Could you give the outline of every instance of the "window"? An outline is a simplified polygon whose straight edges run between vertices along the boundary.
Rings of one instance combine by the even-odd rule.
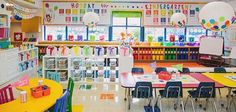
[[[149,40],[148,39],[148,36],[153,36],[153,40],[154,42],[158,42],[158,37],[162,37],[164,40],[164,32],[165,28],[164,27],[156,28],[152,27],[149,27],[145,28],[145,41]]]
[[[182,35],[185,36],[185,28],[179,28],[170,27],[166,28],[166,41],[170,41],[170,37],[173,36],[175,37],[175,41],[179,41],[179,37]]]
[[[108,41],[109,40],[108,35],[108,30],[109,32],[108,26],[97,26],[94,28],[89,28],[88,31],[88,40],[89,38],[89,41],[91,36],[95,36],[95,40],[99,40],[103,38],[104,38],[105,41]]]
[[[141,33],[141,12],[124,11],[115,11],[111,14],[113,15],[112,20],[112,33],[113,37],[112,38],[113,41],[116,41],[121,39],[121,35],[122,33],[126,35],[124,36],[127,37],[128,35],[133,37],[134,38],[138,38],[140,41]]]
[[[189,42],[194,42],[194,41],[198,42],[199,41],[199,37],[203,36],[201,35],[206,35],[206,30],[201,27],[187,27],[186,37],[186,41]]]
[[[86,37],[87,33],[87,29],[86,26],[68,26],[68,36],[73,36],[74,38],[74,40],[76,40],[80,41],[88,39]]]
[[[63,41],[67,40],[66,35],[66,26],[45,26],[45,33],[44,31],[45,35],[44,39],[50,41]]]

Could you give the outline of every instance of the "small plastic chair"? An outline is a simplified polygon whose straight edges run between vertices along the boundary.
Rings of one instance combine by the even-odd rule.
[[[167,71],[167,68],[163,67],[157,67],[155,70],[156,74],[160,73],[162,71]]]
[[[67,89],[70,93],[67,106],[67,112],[72,112],[72,99],[74,87],[74,81],[70,76]]]
[[[135,88],[132,92],[131,96],[131,100],[129,100],[129,104],[128,108],[130,109],[130,106],[132,98],[138,98],[149,99],[149,106],[151,102],[151,100],[153,96],[152,91],[153,93],[152,83],[150,82],[136,82]]]
[[[53,80],[59,83],[60,81],[60,74],[57,72],[49,72],[51,71],[47,72],[46,77],[44,78],[48,79]]]
[[[216,112],[217,112],[217,110],[215,100],[214,100],[216,95],[215,94],[215,83],[213,82],[201,82],[196,90],[189,90],[188,92],[189,94],[185,103],[185,104],[184,108],[185,107],[187,103],[189,98],[191,98],[191,102],[193,111],[195,112],[194,101],[194,99],[205,98],[206,100],[206,104],[208,104],[209,100],[209,99],[213,99],[212,102],[213,102],[213,106]],[[203,108],[205,111],[207,107],[205,107]],[[202,107],[201,103],[199,106]]]
[[[182,110],[183,112],[186,110],[184,110],[182,97],[183,97],[182,82],[178,81],[174,82],[170,81],[172,82],[167,82],[164,90],[159,90],[160,95],[159,96],[160,108],[161,112],[163,111],[162,108],[162,99],[165,98],[172,98],[177,99],[177,101],[174,105],[174,108],[176,111],[177,107],[177,106],[180,102],[181,104]]]
[[[226,73],[226,69],[223,67],[215,67],[214,70],[215,73]]]
[[[189,68],[183,68],[182,72],[179,73],[187,73],[185,74],[189,73],[190,73],[190,72]]]
[[[66,110],[69,94],[70,96],[70,92],[69,91],[65,91],[61,98],[57,99],[54,109],[54,112],[66,112]]]
[[[11,85],[8,85],[4,87],[5,88],[0,89],[0,104],[3,104],[14,100],[13,91]]]
[[[144,74],[144,72],[143,68],[135,67],[133,67],[131,71],[133,75],[134,74]]]

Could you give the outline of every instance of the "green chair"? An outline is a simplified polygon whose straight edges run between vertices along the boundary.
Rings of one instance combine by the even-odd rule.
[[[46,77],[44,78],[48,79],[53,80],[59,83],[60,81],[60,74],[57,72],[47,72]]]
[[[68,92],[69,90],[70,94],[67,105],[67,110],[66,108],[67,112],[72,112],[72,99],[74,87],[74,81],[70,76],[67,89]]]

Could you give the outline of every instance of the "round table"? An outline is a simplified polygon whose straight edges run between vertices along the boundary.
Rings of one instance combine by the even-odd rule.
[[[39,78],[33,78],[35,79],[30,79],[29,84],[28,86],[18,87],[17,88],[18,90],[22,90],[27,91],[27,102],[23,103],[20,102],[20,97],[13,101],[3,104],[0,105],[0,112],[42,112],[46,110],[55,104],[56,100],[62,96],[63,90],[62,85],[52,80]],[[43,80],[43,85],[47,85],[51,89],[50,91],[50,95],[41,97],[40,98],[36,98],[32,97],[30,92],[30,88],[38,86],[38,80]]]

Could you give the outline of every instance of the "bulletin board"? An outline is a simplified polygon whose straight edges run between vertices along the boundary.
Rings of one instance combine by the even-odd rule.
[[[188,19],[187,24],[190,25],[199,25],[198,22],[197,16],[200,10],[200,8],[205,4],[195,4],[173,3],[145,3],[123,2],[125,3],[119,2],[120,3],[113,2],[115,3],[109,2],[92,2],[94,3],[88,2],[61,2],[45,1],[43,4],[44,20],[44,24],[82,24],[82,19],[83,15],[87,12],[94,12],[98,14],[100,18],[100,20],[98,24],[106,25],[110,25],[111,21],[112,11],[142,11],[143,19],[143,25],[146,26],[166,25],[170,25],[170,18],[172,14],[176,12],[180,12],[184,13],[187,17]]]

